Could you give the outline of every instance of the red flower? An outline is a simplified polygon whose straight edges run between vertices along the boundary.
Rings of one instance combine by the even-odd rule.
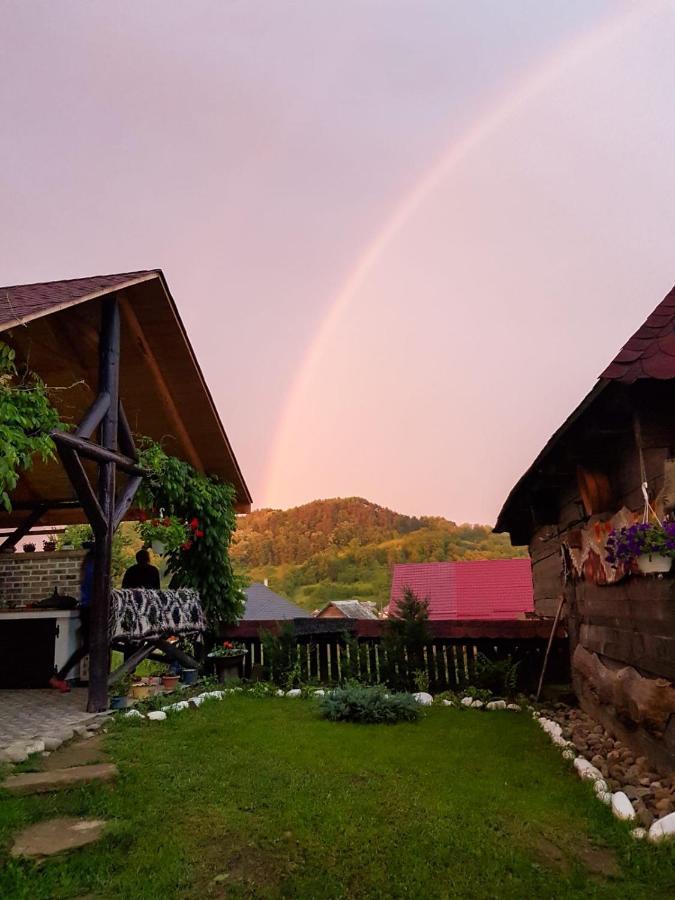
[[[194,534],[195,538],[203,538],[204,536],[204,531],[202,530],[196,530]]]
[[[232,642],[228,641],[224,641],[223,643],[223,647],[227,649],[229,649],[233,648],[233,646]]]
[[[153,519],[151,524],[152,524],[153,527],[158,527],[160,523],[159,524],[159,519],[155,518],[156,519]]]
[[[199,525],[199,521],[197,518],[193,518],[190,523],[190,526],[192,530],[194,530],[198,529]]]
[[[171,521],[170,517],[165,517],[162,521],[162,525],[166,527],[170,526],[171,525]]]
[[[148,517],[147,513],[144,511],[139,511],[138,514],[138,521],[143,522],[147,521]]]
[[[188,540],[181,545],[181,547],[184,551],[188,551],[192,548],[193,544],[192,540]]]

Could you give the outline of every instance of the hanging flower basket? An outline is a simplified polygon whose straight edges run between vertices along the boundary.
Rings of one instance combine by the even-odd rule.
[[[661,554],[642,554],[637,557],[637,566],[641,573],[645,575],[654,574],[663,574],[667,573],[671,570],[672,562],[672,557]]]
[[[665,574],[671,570],[673,556],[675,556],[675,522],[653,523],[639,523],[610,532],[606,545],[608,562],[615,566],[623,562],[628,566],[636,564],[638,571],[645,575],[652,574]]]
[[[153,551],[159,555],[172,552],[184,545],[190,534],[190,529],[186,522],[174,516],[159,515],[161,516],[149,518],[141,516],[141,521],[138,530],[145,543],[152,547]]]

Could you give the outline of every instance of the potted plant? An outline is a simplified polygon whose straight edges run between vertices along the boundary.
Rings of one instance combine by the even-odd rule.
[[[163,517],[142,518],[138,530],[146,545],[151,546],[154,552],[160,555],[173,552],[187,543],[191,536],[190,528],[186,522],[174,516],[161,516]]]
[[[57,548],[56,541],[52,539],[45,539],[43,542],[43,552],[54,552]]]
[[[128,675],[114,684],[114,693],[110,700],[110,709],[123,709],[133,705],[133,700],[128,695],[132,684],[132,680]]]
[[[179,679],[178,675],[171,674],[167,674],[162,677],[162,685],[166,691],[170,692],[176,689]]]
[[[132,697],[136,700],[146,700],[150,696],[151,690],[149,685],[139,681],[133,684],[131,689]]]
[[[37,546],[33,543],[29,542],[30,543],[25,543],[23,546],[23,551],[27,553],[31,553],[35,552]]]
[[[222,645],[209,653],[208,658],[213,660],[219,682],[222,682],[239,678],[240,665],[243,661],[244,657],[247,652],[247,648],[242,644],[228,641],[224,641]]]
[[[641,574],[664,574],[670,571],[675,550],[675,521],[662,523],[639,523],[610,532],[606,543],[607,561],[616,566],[622,563],[630,568],[635,562]]]

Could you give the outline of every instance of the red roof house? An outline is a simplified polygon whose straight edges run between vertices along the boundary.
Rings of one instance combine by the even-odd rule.
[[[394,566],[389,608],[389,614],[394,614],[405,589],[410,588],[420,599],[429,601],[429,619],[434,620],[506,620],[521,619],[533,611],[533,592],[530,560],[526,558],[515,559],[424,563],[418,564],[398,564]]]

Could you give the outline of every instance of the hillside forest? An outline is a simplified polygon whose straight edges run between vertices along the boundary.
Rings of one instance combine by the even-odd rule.
[[[253,582],[267,579],[271,589],[309,610],[323,606],[328,600],[355,598],[375,601],[381,608],[388,603],[392,565],[399,563],[507,558],[526,555],[525,548],[512,548],[507,535],[494,535],[486,525],[457,524],[442,517],[414,517],[401,514],[361,498],[316,500],[289,510],[262,509],[240,517],[231,553],[236,570]]]

